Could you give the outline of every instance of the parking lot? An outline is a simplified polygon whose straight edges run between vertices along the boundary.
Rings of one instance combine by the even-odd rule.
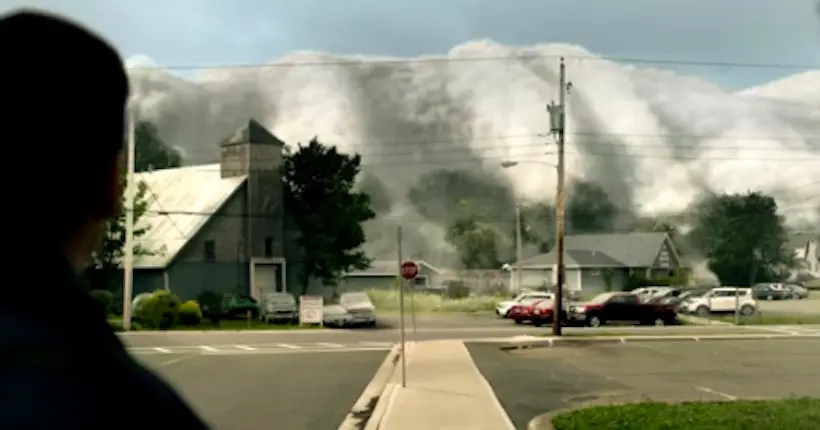
[[[587,403],[602,403],[651,399],[676,401],[683,400],[732,400],[740,398],[799,396],[820,396],[820,343],[817,339],[789,340],[771,340],[644,342],[624,344],[607,343],[503,352],[488,345],[468,345],[474,361],[495,391],[517,428],[525,428],[530,419],[542,413]]]
[[[138,355],[138,359],[157,371],[170,381],[215,429],[254,430],[269,428],[285,429],[324,430],[338,428],[387,355],[385,351],[348,351],[344,352],[302,352],[258,354],[205,355],[193,353]]]

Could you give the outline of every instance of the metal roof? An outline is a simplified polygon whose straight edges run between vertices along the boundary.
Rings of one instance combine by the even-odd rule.
[[[569,268],[604,268],[627,267],[621,262],[600,251],[580,250],[565,250],[565,265]],[[547,254],[544,254],[525,260],[521,263],[522,268],[541,268],[545,269],[550,268],[557,263],[557,253],[553,251]]]
[[[194,237],[206,222],[246,180],[246,175],[221,179],[220,164],[209,164],[145,172],[136,175],[136,181],[143,181],[148,187],[146,198],[148,205],[146,212],[137,221],[135,229],[147,228],[147,232],[134,240],[136,245],[152,251],[155,255],[137,256],[134,261],[134,268],[165,268],[176,256],[190,239]]]
[[[666,233],[652,232],[634,232],[627,233],[591,234],[567,235],[565,239],[565,248],[566,254],[577,266],[596,267],[648,267],[653,264],[667,235]],[[555,263],[555,258],[549,253],[521,261],[521,267],[533,267],[550,266]]]

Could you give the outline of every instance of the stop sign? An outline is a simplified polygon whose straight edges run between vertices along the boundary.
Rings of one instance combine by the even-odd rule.
[[[418,266],[415,262],[411,261],[405,261],[401,263],[400,269],[400,273],[403,278],[408,280],[415,279],[418,274]]]

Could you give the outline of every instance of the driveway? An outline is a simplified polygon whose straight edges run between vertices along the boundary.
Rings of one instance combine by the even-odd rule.
[[[387,355],[384,351],[357,351],[359,352],[240,354],[220,355],[174,354],[140,355],[139,359],[166,377],[216,429],[245,430],[256,430],[268,428],[287,429],[326,430],[338,428]]]
[[[489,345],[468,345],[474,361],[493,389],[518,429],[524,429],[529,420],[540,414],[586,403],[649,399],[668,400],[729,400],[748,397],[820,396],[818,379],[820,344],[816,339],[789,340],[678,342],[608,343],[538,349],[505,353]]]

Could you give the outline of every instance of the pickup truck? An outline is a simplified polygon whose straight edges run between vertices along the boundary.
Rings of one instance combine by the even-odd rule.
[[[622,323],[633,323],[660,326],[677,323],[677,314],[673,307],[642,302],[641,297],[635,294],[615,292],[616,293],[604,293],[599,295],[587,302],[572,305],[569,309],[569,320],[589,326],[596,327],[615,322]]]

